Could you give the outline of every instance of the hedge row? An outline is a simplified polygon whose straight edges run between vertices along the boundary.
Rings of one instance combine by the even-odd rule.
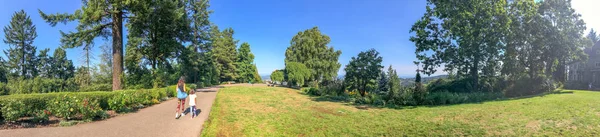
[[[29,94],[19,94],[3,96],[0,96],[0,118],[8,120],[17,120],[13,118],[29,116],[35,117],[41,114],[39,112],[47,112],[50,114],[56,114],[56,112],[67,111],[62,109],[72,109],[82,105],[87,106],[89,102],[97,103],[99,108],[103,110],[114,110],[118,112],[125,112],[146,106],[153,105],[165,100],[168,97],[172,97],[176,96],[175,85],[163,88],[131,90],[105,91],[81,92],[61,92],[51,93]],[[70,119],[70,116],[80,114],[86,117],[86,113],[78,113],[70,114],[70,113],[63,116],[54,116]],[[83,103],[84,99],[86,104],[69,104],[69,102],[79,102]],[[188,84],[186,88],[195,88],[194,84]],[[78,112],[75,110],[85,110],[83,109],[69,110],[71,112]],[[69,98],[71,100],[65,100],[65,98]]]

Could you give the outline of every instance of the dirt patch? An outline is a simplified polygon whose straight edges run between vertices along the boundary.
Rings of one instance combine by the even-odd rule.
[[[527,128],[531,130],[536,131],[540,129],[540,121],[538,120],[534,121],[531,121],[526,124],[526,128]]]
[[[335,112],[331,109],[326,108],[322,107],[314,106],[310,108],[314,110],[315,110],[321,113],[331,114],[332,115],[339,116],[343,116],[342,114]]]

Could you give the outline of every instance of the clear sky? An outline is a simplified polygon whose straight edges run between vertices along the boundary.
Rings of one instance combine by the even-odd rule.
[[[235,31],[234,37],[242,42],[247,42],[251,45],[251,49],[255,56],[255,62],[261,75],[269,75],[273,70],[284,68],[284,52],[289,45],[292,37],[299,32],[317,25],[322,33],[331,37],[330,46],[342,51],[339,61],[342,65],[338,73],[344,74],[343,69],[352,56],[356,56],[359,52],[374,48],[382,54],[384,66],[392,65],[397,70],[399,75],[405,77],[412,77],[415,73],[416,66],[412,63],[415,59],[414,50],[414,44],[408,40],[411,35],[409,31],[411,25],[421,17],[425,10],[425,0],[419,0],[299,0],[212,0],[210,4],[214,12],[210,19],[222,29],[232,27]],[[23,9],[29,14],[37,28],[38,36],[34,43],[39,49],[48,48],[53,50],[60,45],[60,37],[59,30],[68,31],[75,29],[76,21],[65,25],[60,24],[55,27],[51,27],[40,18],[37,8],[49,13],[72,13],[81,6],[81,0],[0,0],[0,26],[5,27],[9,22],[13,12]],[[589,28],[600,29],[600,8],[594,7],[600,3],[596,0],[573,0],[573,7],[579,12]],[[74,61],[75,65],[80,65],[81,48],[67,50],[68,58]],[[100,51],[98,47],[106,42],[99,38],[96,42],[95,55],[99,55]],[[6,49],[7,45],[0,41],[0,50]],[[0,38],[4,39],[4,32],[0,30]],[[5,57],[1,52],[0,56]]]

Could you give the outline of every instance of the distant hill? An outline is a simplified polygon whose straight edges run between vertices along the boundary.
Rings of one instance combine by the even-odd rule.
[[[263,81],[270,80],[270,75],[262,75],[261,78]]]
[[[449,76],[447,75],[437,75],[439,76],[424,77],[423,76],[421,80],[423,84],[426,84],[437,79],[443,78],[447,78]],[[415,79],[414,77],[412,78],[401,78],[401,85],[405,86],[409,86],[413,84],[414,84]]]

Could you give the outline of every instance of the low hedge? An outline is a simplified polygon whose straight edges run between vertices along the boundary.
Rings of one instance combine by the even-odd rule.
[[[120,112],[128,112],[124,110],[130,110],[139,108],[145,106],[156,104],[168,97],[172,97],[176,96],[176,86],[170,86],[164,88],[129,90],[105,91],[79,92],[61,92],[49,93],[27,94],[19,94],[0,96],[0,118],[5,119],[3,114],[11,115],[10,120],[14,120],[14,117],[35,116],[40,114],[37,113],[44,111],[48,111],[49,103],[58,99],[67,98],[65,97],[94,101],[98,103],[99,107],[103,110],[114,110]],[[186,90],[187,92],[192,87],[196,85],[192,84],[188,84]],[[18,108],[12,108],[14,107],[20,107]],[[18,105],[23,104],[25,105]]]

